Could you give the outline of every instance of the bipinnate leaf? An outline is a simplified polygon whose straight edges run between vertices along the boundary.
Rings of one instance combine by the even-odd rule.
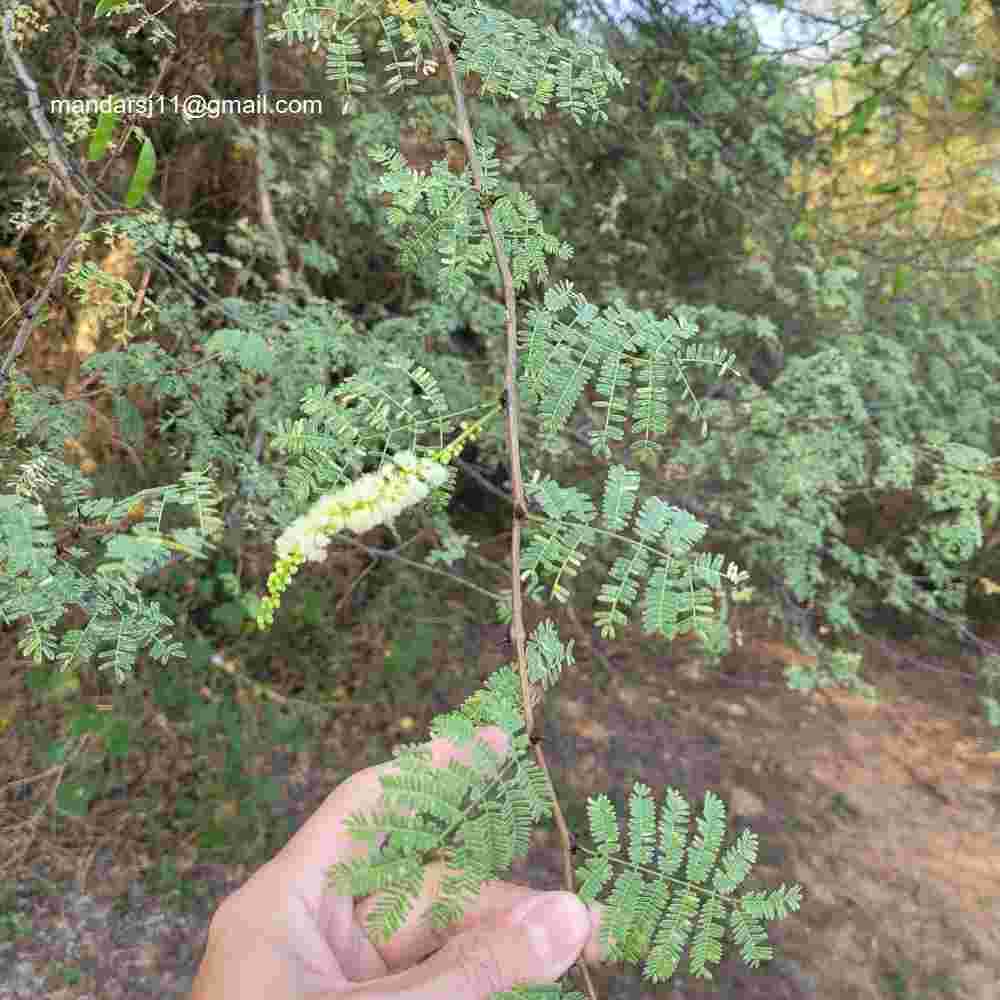
[[[605,794],[590,798],[587,807],[593,851],[577,872],[580,900],[590,904],[611,882],[602,913],[601,940],[610,961],[644,962],[644,976],[655,983],[671,978],[688,948],[690,973],[697,977],[712,979],[711,967],[722,962],[726,906],[732,907],[728,922],[744,961],[753,967],[772,956],[762,921],[780,918],[800,905],[800,887],[748,894],[735,901],[729,897],[749,873],[757,857],[757,836],[745,829],[719,859],[726,823],[726,809],[719,796],[707,790],[701,814],[696,821],[696,835],[690,839],[688,804],[676,789],[666,789],[659,821],[649,787],[636,782],[628,802],[629,845],[623,856],[619,838],[620,824],[614,806]],[[685,880],[673,878],[686,852]],[[621,866],[616,878],[611,879],[612,866]]]

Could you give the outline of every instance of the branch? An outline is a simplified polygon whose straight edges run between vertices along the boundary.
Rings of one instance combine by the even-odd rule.
[[[564,885],[568,891],[575,893],[571,835],[559,804],[543,750],[539,722],[534,713],[534,704],[542,698],[540,687],[531,685],[527,672],[526,638],[520,568],[522,523],[528,516],[519,445],[519,397],[517,379],[517,306],[510,264],[493,217],[492,206],[484,196],[481,165],[477,156],[462,85],[458,77],[448,34],[431,5],[427,3],[426,10],[433,31],[441,47],[454,99],[458,137],[463,143],[472,177],[472,187],[477,194],[503,286],[505,310],[506,354],[504,381],[506,396],[506,432],[511,464],[511,482],[514,506],[511,536],[511,589],[512,611],[510,634],[515,647],[528,736],[538,765],[545,773],[550,788],[554,819],[561,839]],[[576,963],[592,1000],[597,1000],[597,995],[582,953]]]
[[[65,248],[45,285],[24,309],[24,316],[14,341],[0,369],[0,392],[9,377],[9,372],[14,362],[23,350],[28,339],[36,323],[39,313],[52,294],[76,251],[77,245],[88,231],[93,223],[96,214],[88,203],[84,219],[77,232],[68,243]]]
[[[279,291],[286,292],[292,287],[293,282],[286,245],[276,218],[269,183],[272,167],[268,128],[263,114],[259,116],[256,131],[257,141],[257,185],[261,222],[270,235],[278,265],[275,283]],[[254,3],[253,28],[258,79],[257,89],[263,100],[264,107],[269,106],[271,90],[268,59],[265,45],[263,3]]]
[[[49,164],[67,190],[74,192],[79,197],[81,193],[74,180],[77,172],[65,158],[58,138],[43,109],[37,84],[29,72],[16,47],[13,37],[13,9],[8,9],[3,18],[3,40],[5,52],[26,95],[30,114],[39,132],[45,140],[49,151]]]

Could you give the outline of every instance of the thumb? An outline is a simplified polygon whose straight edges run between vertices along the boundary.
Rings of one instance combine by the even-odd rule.
[[[546,892],[535,895],[517,905],[491,929],[475,929],[451,938],[444,947],[422,963],[401,974],[380,980],[376,988],[377,994],[405,1000],[485,1000],[493,993],[509,991],[516,984],[553,983],[567,971],[577,959],[592,933],[589,909],[575,896],[567,892]]]

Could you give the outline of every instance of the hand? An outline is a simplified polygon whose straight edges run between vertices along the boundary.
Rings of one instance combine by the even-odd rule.
[[[433,902],[433,890],[443,873],[441,864],[432,865],[405,924],[388,943],[369,941],[364,921],[376,902],[375,895],[356,902],[327,888],[327,869],[338,862],[367,856],[368,847],[345,831],[345,821],[353,812],[374,812],[383,793],[378,777],[395,770],[394,762],[364,769],[337,787],[280,853],[220,905],[211,923],[206,951],[193,987],[192,1000],[291,1000],[348,996],[362,1000],[485,1000],[491,993],[509,990],[515,983],[552,983],[564,974],[584,950],[588,961],[598,961],[599,907],[588,908],[569,892],[544,892],[502,881],[487,882],[460,921],[441,931],[422,918]],[[445,766],[453,757],[471,764],[471,755],[438,738],[430,743],[434,765]],[[507,735],[496,726],[477,731],[500,754],[508,748]]]

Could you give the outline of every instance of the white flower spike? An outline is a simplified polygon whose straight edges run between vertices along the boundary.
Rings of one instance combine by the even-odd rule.
[[[445,484],[448,475],[446,466],[430,459],[419,459],[413,452],[403,451],[390,458],[377,473],[368,473],[338,492],[322,496],[311,509],[289,525],[276,542],[278,561],[268,579],[268,595],[263,599],[257,622],[263,628],[273,623],[273,613],[280,603],[280,596],[303,562],[320,562],[324,559],[331,536],[346,528],[356,534],[361,534],[382,523],[391,524],[402,511],[420,502],[435,488]]]

